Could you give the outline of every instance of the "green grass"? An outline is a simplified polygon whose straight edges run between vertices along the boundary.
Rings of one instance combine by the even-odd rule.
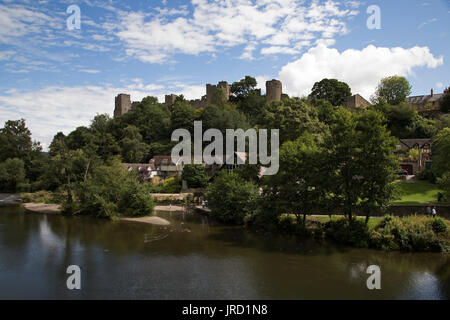
[[[307,219],[309,221],[313,221],[323,223],[330,221],[330,217],[328,216],[308,216]],[[383,218],[384,217],[370,217],[369,220],[368,225],[370,229],[374,228],[380,223]],[[334,221],[345,218],[343,217],[345,216],[340,215],[333,215],[332,218],[333,222]],[[365,221],[365,217],[357,217],[356,219],[358,220]]]
[[[425,205],[430,203],[434,204],[438,204],[437,199],[437,195],[440,190],[437,185],[426,181],[417,180],[417,181],[411,183],[401,182],[398,183],[400,194],[400,199],[393,202],[393,205]]]

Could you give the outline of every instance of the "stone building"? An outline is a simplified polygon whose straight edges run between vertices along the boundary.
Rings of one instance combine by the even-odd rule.
[[[227,101],[228,101],[231,95],[231,85],[225,81],[221,81],[216,85],[206,84],[206,94],[199,99],[189,100],[188,102],[196,109],[207,107],[206,106],[211,103],[217,88],[221,89]],[[120,116],[135,109],[139,102],[131,102],[130,94],[119,94],[115,99],[115,104],[114,117]],[[266,98],[267,102],[278,101],[282,98],[282,82],[274,79],[266,82]],[[174,94],[165,95],[164,104],[171,110],[178,96]]]
[[[428,171],[431,167],[431,153],[432,139],[399,139],[396,152],[398,156],[400,163],[401,168],[407,171],[409,175],[416,175],[421,171],[427,169]],[[411,156],[411,150],[417,150],[414,157]]]
[[[266,101],[268,102],[281,100],[282,94],[282,85],[281,81],[274,79],[270,81],[266,81]]]
[[[370,106],[372,104],[360,95],[359,94],[355,94],[354,96],[348,97],[344,103],[344,107],[353,109],[358,108],[366,108]]]
[[[446,88],[443,93],[435,94],[433,89],[431,89],[430,95],[426,95],[407,97],[407,101],[415,107],[419,114],[420,114],[426,118],[433,118],[440,113],[441,108],[440,103],[441,98],[450,90],[450,88]]]
[[[115,102],[114,117],[120,116],[130,111],[133,111],[139,103],[140,102],[131,102],[131,98],[129,94],[118,94],[115,98]]]

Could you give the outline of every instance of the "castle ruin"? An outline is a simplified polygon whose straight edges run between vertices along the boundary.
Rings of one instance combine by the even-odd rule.
[[[231,93],[231,86],[225,81],[221,81],[216,85],[206,84],[206,94],[199,99],[189,100],[190,105],[196,109],[203,108],[210,104],[211,104],[214,94],[217,88],[221,89],[227,101],[229,100]],[[120,116],[130,111],[133,111],[140,102],[131,102],[130,94],[119,94],[115,99],[115,104],[114,117]],[[266,98],[267,102],[280,101],[282,96],[282,82],[274,79],[266,82]],[[165,95],[165,105],[170,109],[172,109],[177,97],[174,93],[169,95]]]
[[[277,101],[281,100],[282,92],[282,85],[281,81],[274,79],[270,81],[266,81],[266,101],[268,102]]]

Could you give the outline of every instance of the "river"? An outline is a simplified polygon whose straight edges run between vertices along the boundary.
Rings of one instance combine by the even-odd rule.
[[[86,217],[68,217],[53,215],[25,213],[21,207],[0,207],[0,299],[450,299],[450,258],[448,254],[432,254],[387,252],[309,245],[296,240],[279,237],[263,237],[239,228],[213,225],[206,218],[196,214],[175,212],[157,214],[172,222],[172,226],[155,226],[142,223],[121,221],[110,221]],[[67,277],[66,270],[69,265],[78,265],[81,269],[81,290],[68,290],[66,284]],[[369,265],[378,265],[381,270],[381,290],[368,290],[366,284],[369,275],[365,271]]]

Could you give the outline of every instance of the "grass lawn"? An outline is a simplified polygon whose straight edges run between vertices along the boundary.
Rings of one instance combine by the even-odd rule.
[[[418,180],[412,183],[400,182],[398,184],[400,192],[400,199],[393,202],[393,205],[425,205],[431,203],[438,204],[437,199],[437,195],[440,190],[437,185],[430,183],[430,182]],[[444,204],[443,202],[439,204]]]

